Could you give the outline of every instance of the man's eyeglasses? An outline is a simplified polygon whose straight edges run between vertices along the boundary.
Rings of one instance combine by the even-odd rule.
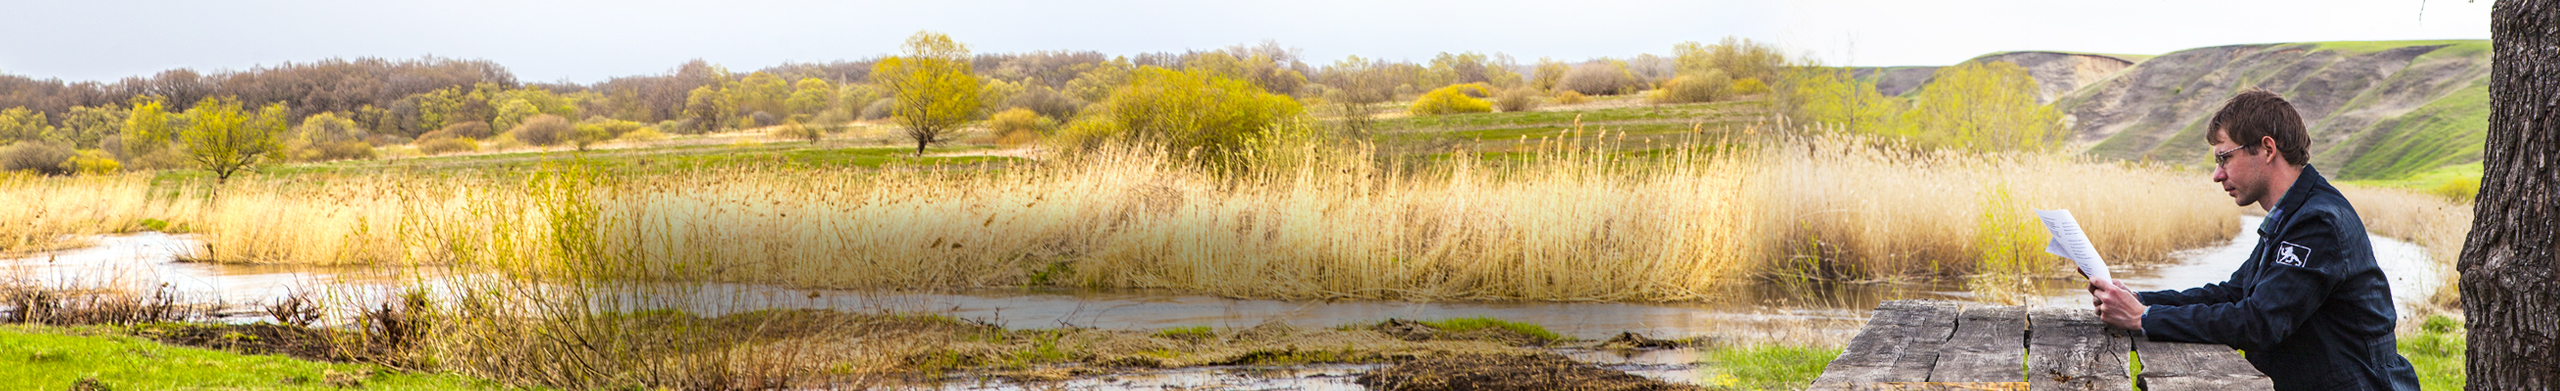
[[[2214,159],[2217,167],[2225,165],[2231,156],[2240,150],[2247,149],[2245,146],[2228,150],[2216,152],[2214,154]]]

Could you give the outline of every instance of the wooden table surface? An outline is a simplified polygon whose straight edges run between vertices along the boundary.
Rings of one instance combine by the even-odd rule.
[[[1860,332],[1814,383],[1813,390],[2132,390],[2141,385],[2151,391],[2180,390],[2269,390],[2273,385],[2234,350],[2220,345],[2145,341],[2128,331],[2113,329],[2098,321],[2088,308],[2000,306],[1933,300],[1902,300],[1883,303]],[[2132,375],[2139,360],[2139,375]]]

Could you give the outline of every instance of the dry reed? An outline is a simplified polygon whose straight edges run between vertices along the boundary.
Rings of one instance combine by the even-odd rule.
[[[2429,301],[2438,310],[2458,309],[2460,305],[2459,274],[2455,266],[2474,221],[2472,204],[2451,202],[2444,197],[2399,189],[2346,185],[2339,188],[2354,207],[2369,233],[2409,241],[2423,248],[2435,265],[2442,282],[2436,292],[2432,292]],[[2418,316],[2408,316],[2403,319],[2422,319]]]
[[[2045,155],[1979,155],[1914,151],[1837,137],[1773,140],[1766,147],[1713,153],[1683,148],[1645,157],[1557,148],[1528,163],[1497,165],[1461,158],[1423,167],[1365,158],[1330,158],[1228,178],[1180,167],[1161,156],[1129,151],[985,171],[910,169],[843,171],[750,168],[676,175],[586,175],[593,189],[577,197],[595,207],[593,252],[631,273],[809,287],[876,288],[1006,286],[1030,283],[1186,290],[1241,297],[1304,298],[1611,300],[1704,300],[1718,284],[1765,276],[1846,279],[1957,277],[1976,273],[1986,194],[2004,188],[2016,201],[2002,205],[2073,209],[2113,261],[2142,262],[2229,237],[2236,212],[2200,177],[2159,167],[2078,161]],[[18,181],[7,190],[31,195],[42,214],[120,217],[26,218],[46,224],[92,225],[48,230],[67,233],[116,227],[136,216],[162,215],[204,232],[209,260],[221,262],[335,264],[439,264],[467,258],[502,264],[556,259],[541,209],[544,172],[530,175],[430,176],[396,174],[235,181],[210,200],[149,201],[141,178]]]

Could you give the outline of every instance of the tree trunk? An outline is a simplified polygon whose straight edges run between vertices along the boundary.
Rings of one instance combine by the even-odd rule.
[[[2468,321],[2468,390],[2560,389],[2560,318],[2550,314],[2560,307],[2560,249],[2555,249],[2560,233],[2560,171],[2560,113],[2560,0],[2499,0],[2493,11],[2493,58],[2489,120],[2483,157],[2484,172],[2475,206],[2475,223],[2459,258],[2460,288]]]

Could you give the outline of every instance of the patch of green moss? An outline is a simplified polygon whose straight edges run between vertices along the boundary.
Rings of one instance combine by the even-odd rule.
[[[1506,321],[1488,317],[1468,317],[1422,322],[1425,324],[1441,330],[1446,333],[1459,333],[1488,328],[1501,328],[1538,338],[1545,341],[1553,341],[1562,340],[1561,336],[1538,325],[1519,322]]]

